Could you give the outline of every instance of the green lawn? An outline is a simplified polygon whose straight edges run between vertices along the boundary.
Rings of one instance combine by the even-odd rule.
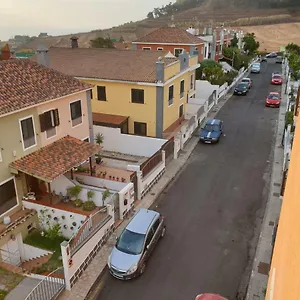
[[[49,272],[53,271],[61,266],[62,266],[62,260],[58,258],[61,256],[61,250],[60,245],[63,241],[67,240],[63,237],[58,237],[55,239],[51,239],[44,237],[46,236],[41,236],[41,235],[40,231],[36,230],[35,230],[28,235],[24,241],[24,243],[32,246],[51,251],[53,254],[50,260],[46,263],[40,267],[35,270],[34,271],[38,273]]]

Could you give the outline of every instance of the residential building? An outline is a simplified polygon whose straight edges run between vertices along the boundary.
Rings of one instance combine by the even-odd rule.
[[[75,77],[84,82],[94,85],[91,95],[94,125],[121,128],[121,132],[144,136],[163,138],[163,132],[171,126],[179,125],[184,118],[185,106],[189,98],[195,96],[195,71],[199,67],[198,56],[191,56],[185,51],[177,58],[165,51],[142,51],[130,50],[79,48],[52,48],[39,51],[37,55],[32,58],[61,72]]]
[[[296,125],[294,135],[292,142],[292,148],[290,162],[286,161],[284,165],[285,170],[283,176],[283,181],[281,194],[283,194],[282,204],[278,226],[274,225],[275,228],[272,240],[275,241],[269,275],[266,299],[270,300],[289,299],[299,299],[300,287],[300,254],[299,250],[300,244],[300,221],[299,217],[300,201],[299,203],[300,193],[299,179],[300,169],[300,127]],[[294,125],[298,123],[299,109],[300,87],[297,94],[296,103],[294,103]]]
[[[22,208],[22,199],[31,192],[42,197],[46,193],[50,195],[51,191],[50,183],[58,176],[78,165],[94,154],[96,145],[84,142],[89,140],[93,141],[93,133],[92,124],[88,118],[91,114],[90,92],[91,86],[83,83],[71,77],[45,67],[29,60],[13,59],[0,62],[0,200],[0,220],[4,222],[0,226],[0,261],[4,261],[18,266],[24,253],[23,240],[31,229],[40,225],[35,211]]]
[[[205,43],[202,39],[183,29],[175,27],[162,27],[144,36],[137,40],[132,43],[134,48],[138,50],[148,50],[169,51],[174,55],[178,57],[180,53],[184,50],[191,55],[198,55],[198,60],[201,61],[204,59],[205,55],[204,51]]]

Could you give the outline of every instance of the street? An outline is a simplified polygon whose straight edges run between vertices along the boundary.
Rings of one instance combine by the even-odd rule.
[[[247,281],[250,275],[249,263],[253,257],[267,198],[269,180],[272,161],[271,153],[278,116],[278,108],[265,108],[264,103],[269,91],[280,91],[281,87],[270,86],[271,74],[274,70],[281,70],[281,65],[277,65],[271,60],[267,63],[262,63],[261,74],[249,74],[253,81],[253,86],[247,96],[232,96],[218,113],[217,118],[223,120],[225,134],[218,145],[198,144],[180,175],[153,206],[166,217],[167,231],[166,236],[159,243],[148,263],[144,275],[136,280],[125,282],[115,279],[106,271],[102,279],[101,290],[97,298],[99,300],[115,300],[119,299],[138,300],[193,300],[197,294],[208,292],[218,293],[230,300],[236,299],[239,291],[245,292],[246,287],[240,284]]]

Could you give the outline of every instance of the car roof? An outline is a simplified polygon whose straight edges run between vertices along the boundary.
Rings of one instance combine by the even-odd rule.
[[[221,120],[217,119],[209,119],[206,121],[206,125],[219,125],[221,122]]]
[[[129,223],[126,228],[128,230],[137,233],[142,234],[146,234],[150,226],[155,218],[159,216],[159,213],[152,210],[148,210],[143,208],[141,208],[134,216]]]
[[[250,81],[252,79],[248,78],[242,78],[242,82],[244,80]]]
[[[211,294],[205,293],[207,294],[202,294],[197,296],[195,300],[227,300],[227,299],[219,295],[215,294]]]

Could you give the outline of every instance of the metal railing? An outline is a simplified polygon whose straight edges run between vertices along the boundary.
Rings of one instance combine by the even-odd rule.
[[[63,267],[60,268],[54,271],[47,276],[35,287],[25,299],[26,300],[50,300],[54,299],[64,290],[65,286],[64,272]]]
[[[106,206],[104,209],[100,210],[94,214],[89,217],[82,225],[78,232],[77,233],[73,235],[69,242],[71,254],[72,255],[92,236],[95,232],[110,220],[111,216],[107,214],[106,210],[107,210]]]

